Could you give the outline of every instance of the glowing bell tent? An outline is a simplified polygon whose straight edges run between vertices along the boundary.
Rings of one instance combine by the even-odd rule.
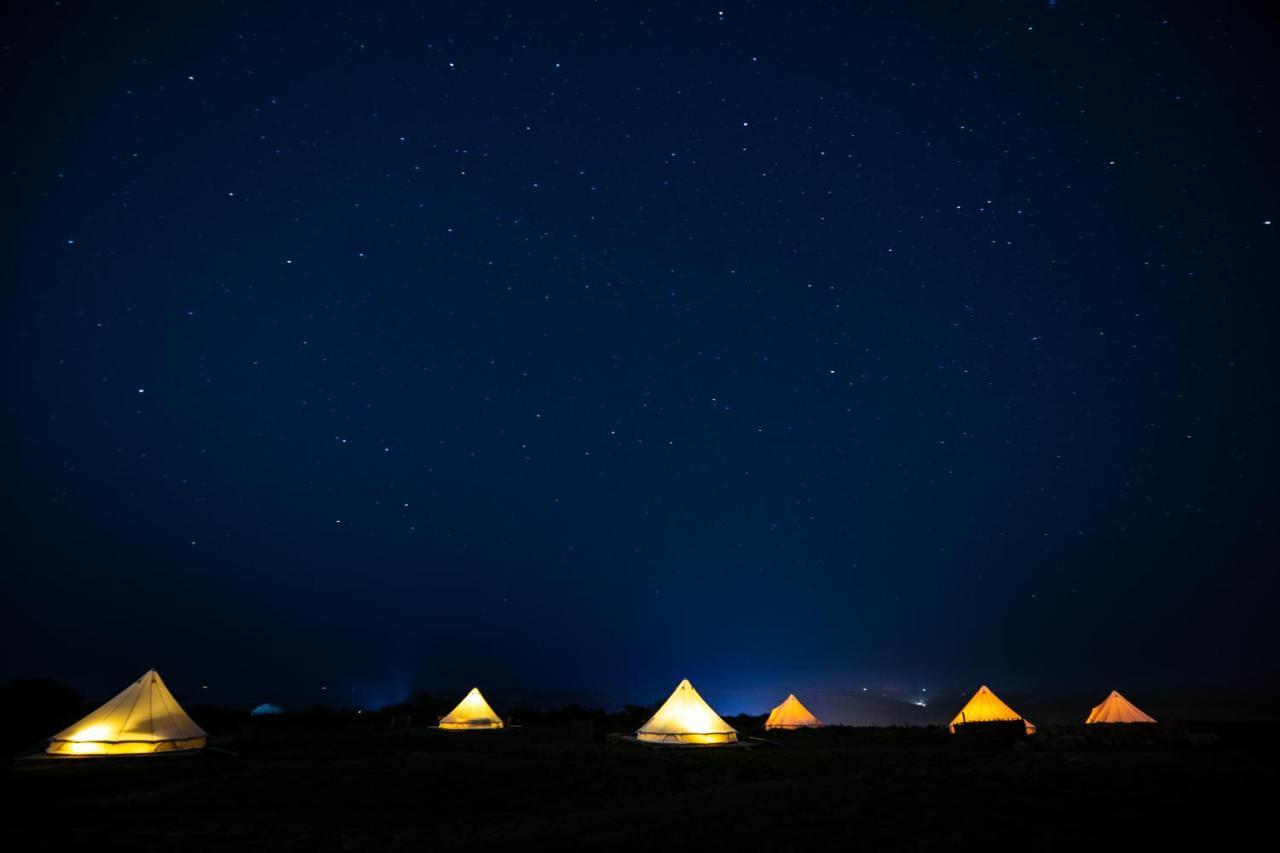
[[[207,745],[207,734],[195,724],[178,703],[155,670],[149,670],[115,697],[80,721],[50,738],[46,750],[47,754],[84,757],[95,756],[144,755],[200,750]]]
[[[473,687],[458,705],[446,716],[440,720],[438,729],[456,731],[503,729],[504,724],[484,698],[477,687]]]
[[[1119,693],[1113,689],[1103,702],[1093,708],[1085,722],[1089,724],[1119,724],[1142,723],[1156,723],[1157,721],[1135,706]]]
[[[721,719],[697,692],[686,678],[658,710],[634,735],[639,742],[672,746],[718,746],[736,743],[737,732]]]
[[[772,709],[764,726],[765,730],[792,730],[806,728],[821,728],[824,724],[803,705],[794,694],[789,694],[784,702]]]
[[[950,723],[949,729],[952,734],[956,733],[958,726],[977,723],[996,723],[1018,721],[1024,722],[1026,734],[1030,735],[1035,732],[1035,726],[1015,712],[992,692],[986,685],[982,685],[974,695]]]

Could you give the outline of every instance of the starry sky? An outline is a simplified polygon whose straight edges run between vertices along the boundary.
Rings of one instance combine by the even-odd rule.
[[[410,689],[487,685],[615,691],[641,702],[685,676],[710,687],[880,685],[1035,690],[1260,683],[1274,679],[1276,529],[1277,204],[1275,27],[1263,4],[1007,3],[340,4],[36,2],[11,15],[3,36],[7,331],[3,673],[53,676],[91,692],[116,687],[155,665],[177,686],[209,682],[225,692],[318,697],[319,685],[389,702]]]

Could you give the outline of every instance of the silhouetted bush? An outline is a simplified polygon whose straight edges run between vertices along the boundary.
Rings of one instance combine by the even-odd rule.
[[[31,678],[14,680],[0,688],[0,707],[2,716],[3,748],[6,754],[24,752],[42,745],[44,740],[75,722],[91,710],[82,696],[64,684],[51,679]]]

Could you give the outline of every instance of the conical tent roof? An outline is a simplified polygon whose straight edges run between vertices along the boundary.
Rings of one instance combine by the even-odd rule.
[[[636,733],[637,740],[644,742],[672,745],[699,746],[720,745],[737,742],[737,732],[722,720],[697,692],[687,679],[681,681],[673,693],[651,718]]]
[[[479,730],[503,728],[503,722],[494,711],[484,698],[477,687],[473,687],[458,705],[440,721],[438,728],[452,730]]]
[[[1138,708],[1114,689],[1102,703],[1094,707],[1086,720],[1086,724],[1109,723],[1153,723],[1158,722]]]
[[[52,737],[46,751],[51,754],[87,756],[147,754],[199,749],[207,746],[207,734],[195,724],[178,703],[155,670],[150,670],[111,700],[75,724]]]
[[[1023,720],[1027,734],[1035,733],[1035,727],[1031,722],[1024,719],[1003,702],[987,686],[983,684],[951,722],[950,731],[954,733],[958,724]]]
[[[783,703],[772,709],[765,725],[765,730],[780,729],[815,728],[825,725],[799,701],[794,694],[790,694]]]

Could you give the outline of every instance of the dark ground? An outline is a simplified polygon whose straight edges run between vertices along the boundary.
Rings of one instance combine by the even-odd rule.
[[[249,850],[654,849],[661,845],[749,849],[972,849],[989,840],[1004,850],[1072,850],[1104,844],[1119,848],[1176,850],[1198,842],[1216,849],[1262,835],[1277,788],[1276,738],[1270,725],[1177,725],[1107,734],[1077,729],[1051,729],[1024,743],[996,749],[967,747],[937,728],[835,729],[772,737],[780,744],[717,750],[658,750],[617,742],[606,734],[630,724],[597,718],[592,726],[553,718],[498,733],[439,733],[422,727],[392,732],[388,718],[333,715],[272,719],[220,742],[239,754],[171,758],[15,762],[4,776],[11,849]]]

